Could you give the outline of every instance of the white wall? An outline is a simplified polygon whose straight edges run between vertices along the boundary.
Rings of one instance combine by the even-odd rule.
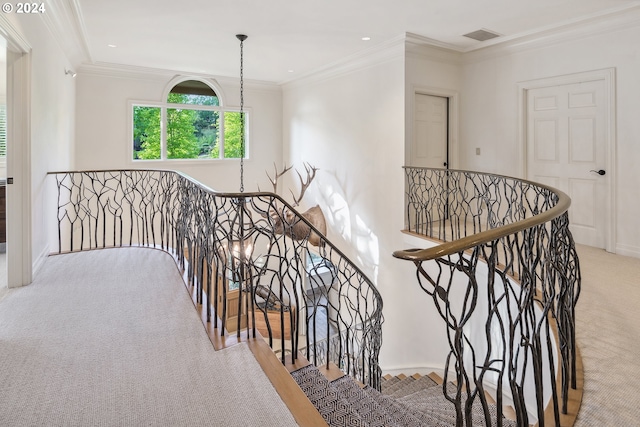
[[[30,80],[30,141],[31,187],[29,193],[31,197],[31,258],[35,269],[51,249],[49,243],[51,223],[45,213],[50,206],[48,197],[51,189],[46,184],[47,172],[73,167],[75,102],[75,81],[69,76],[65,75],[65,69],[72,68],[65,54],[41,17],[14,14],[5,16],[3,29],[30,46],[29,56],[31,61]],[[9,149],[16,149],[15,144],[8,140]]]
[[[453,167],[521,177],[517,83],[529,80],[614,67],[617,73],[617,147],[616,172],[618,180],[617,233],[617,253],[640,256],[640,232],[634,214],[640,207],[640,202],[634,197],[640,184],[640,170],[636,166],[640,152],[634,143],[640,132],[640,82],[637,78],[640,73],[640,27],[632,25],[613,26],[609,23],[592,35],[584,27],[578,36],[553,35],[538,43],[524,43],[463,54],[408,43],[403,65],[398,61],[381,62],[346,73],[329,74],[285,85],[283,91],[284,159],[287,164],[308,161],[321,169],[307,197],[307,205],[319,203],[328,219],[330,238],[363,267],[379,288],[385,303],[384,341],[381,363],[384,370],[393,370],[414,367],[441,366],[446,349],[442,323],[428,297],[418,287],[413,266],[390,257],[393,250],[421,245],[398,232],[403,228],[404,186],[401,167],[404,163],[405,138],[411,138],[413,92],[455,95],[459,102],[458,125],[454,130]],[[290,178],[288,185],[296,188],[297,182]],[[476,147],[481,148],[481,156],[475,155]]]
[[[186,161],[162,162],[131,162],[131,118],[130,101],[162,101],[162,95],[176,74],[169,72],[137,72],[91,67],[82,67],[78,74],[76,135],[77,133],[76,167],[81,170],[142,168],[179,170],[218,191],[239,191],[239,160],[227,160],[190,163]],[[264,169],[272,170],[274,162],[281,167],[282,155],[281,119],[282,109],[280,88],[275,85],[245,82],[245,108],[249,114],[249,130],[248,139],[250,159],[245,160],[245,191],[256,191],[258,183],[263,190],[270,190]],[[239,85],[236,80],[218,79],[217,83],[221,86],[226,106],[239,107]]]
[[[424,331],[433,316],[427,312],[432,305],[427,295],[418,288],[413,264],[392,258],[393,251],[413,247],[400,231],[404,223],[404,190],[405,84],[404,44],[400,43],[381,57],[373,55],[369,64],[355,64],[353,70],[285,85],[283,91],[283,125],[285,163],[301,168],[302,162],[308,162],[321,169],[305,197],[305,205],[320,204],[327,220],[329,238],[364,270],[378,287],[384,301],[384,339],[380,364],[386,370],[429,365],[440,366],[443,359],[442,347],[435,349],[429,344],[430,334]],[[434,63],[435,73],[444,77],[446,68]],[[297,177],[290,175],[288,187],[298,188]],[[436,80],[428,83],[449,85],[450,79],[443,82]]]
[[[408,164],[410,144],[413,138],[414,115],[413,111],[416,93],[446,97],[449,98],[449,168],[459,168],[458,154],[459,142],[458,132],[459,126],[459,103],[461,84],[461,54],[443,49],[416,44],[409,41],[406,46],[406,74],[405,101],[407,114],[405,119],[406,127],[406,164]]]
[[[638,138],[640,134],[640,52],[640,25],[613,25],[616,29],[551,42],[522,49],[496,50],[465,55],[461,109],[461,128],[460,156],[462,168],[517,176],[521,176],[521,164],[518,148],[518,82],[615,67],[617,84],[617,157],[614,161],[615,170],[606,172],[617,175],[617,253],[640,257],[640,229],[637,225],[637,212],[640,208],[640,202],[636,196],[640,184],[640,178]],[[481,147],[481,156],[475,156],[475,147]]]

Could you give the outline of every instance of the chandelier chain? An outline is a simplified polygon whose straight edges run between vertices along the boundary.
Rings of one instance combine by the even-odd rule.
[[[243,69],[243,46],[244,40],[240,37],[240,119],[241,123],[240,136],[241,151],[240,166],[240,193],[244,192],[244,168],[245,146],[245,128],[244,105],[244,92]]]

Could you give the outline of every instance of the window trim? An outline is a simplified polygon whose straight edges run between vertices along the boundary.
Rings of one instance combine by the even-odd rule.
[[[224,114],[228,112],[239,113],[241,107],[231,107],[226,105],[225,98],[222,90],[215,80],[192,76],[176,76],[165,87],[160,101],[138,100],[128,99],[128,117],[127,160],[130,165],[146,165],[170,163],[174,165],[179,164],[207,164],[225,161],[239,161],[241,158],[224,158]],[[167,159],[167,112],[169,108],[176,109],[184,109],[206,111],[216,111],[220,114],[219,127],[219,146],[221,157],[215,158]],[[134,159],[133,141],[134,137],[134,110],[136,106],[145,107],[160,108],[161,158],[148,160]],[[169,103],[166,101],[171,91],[176,85],[188,80],[195,80],[207,84],[216,93],[218,100],[218,106],[205,105]],[[244,161],[251,160],[250,149],[251,108],[244,107],[245,120],[245,152]]]

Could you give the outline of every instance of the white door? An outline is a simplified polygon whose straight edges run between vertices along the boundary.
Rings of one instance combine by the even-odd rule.
[[[576,242],[602,248],[606,247],[607,208],[607,193],[611,171],[606,171],[607,157],[606,131],[608,127],[605,103],[605,80],[597,80],[527,90],[527,178],[554,187],[568,194],[572,201],[569,211],[570,229]]]
[[[421,94],[416,93],[414,107],[414,127],[413,140],[409,166],[419,167],[440,168],[447,167],[448,161],[448,98]]]

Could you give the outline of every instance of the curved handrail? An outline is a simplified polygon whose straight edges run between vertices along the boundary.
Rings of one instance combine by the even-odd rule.
[[[173,251],[187,271],[191,284],[198,286],[198,303],[207,300],[207,319],[211,314],[210,306],[214,304],[213,313],[222,318],[222,329],[226,330],[227,302],[232,282],[239,293],[236,313],[246,314],[246,325],[256,330],[256,316],[264,317],[270,345],[276,347],[271,329],[278,329],[283,363],[286,350],[296,359],[298,351],[303,350],[312,363],[321,364],[334,362],[350,375],[375,388],[380,388],[381,370],[377,361],[381,345],[382,301],[379,291],[358,266],[354,263],[305,217],[279,195],[269,192],[218,192],[178,171],[160,169],[96,170],[49,172],[55,177],[58,190],[58,215],[59,251],[62,252],[62,238],[74,251],[74,238],[79,240],[80,249],[105,247],[107,241],[117,245],[137,244],[150,245]],[[255,292],[258,286],[268,286],[279,301],[289,303],[297,312],[290,314],[281,304],[277,320],[269,320],[268,308],[259,306],[261,296]],[[312,278],[304,260],[314,251],[321,255],[329,267],[329,278]],[[243,262],[231,248],[239,239],[261,252],[252,254],[261,261]],[[302,285],[305,280],[322,287],[319,298],[325,298],[321,305],[315,298],[310,302]],[[324,310],[324,337],[317,335],[317,313]],[[321,239],[317,250],[312,251],[310,238],[313,234]],[[293,233],[294,226],[305,224],[302,236]],[[243,327],[240,316],[236,314],[238,338]],[[242,294],[251,291],[250,301],[245,303]],[[222,299],[222,313],[217,308],[220,295]]]
[[[549,222],[567,212],[571,204],[571,200],[566,193],[546,185],[527,180],[501,175],[463,170],[415,167],[411,169],[440,170],[447,172],[470,173],[507,179],[516,180],[523,183],[545,189],[557,195],[558,199],[555,205],[550,209],[525,219],[470,235],[450,242],[444,242],[434,247],[423,249],[410,249],[394,251],[393,256],[397,258],[413,261],[431,260],[437,258],[461,252],[482,244],[497,240],[512,234]]]
[[[445,376],[454,375],[456,385],[452,391],[444,390],[445,397],[456,407],[456,422],[473,425],[473,416],[469,411],[469,400],[479,401],[485,411],[485,422],[492,425],[488,402],[484,395],[486,387],[494,387],[499,420],[502,412],[503,391],[511,395],[518,425],[529,425],[532,416],[544,425],[546,402],[551,402],[551,418],[559,426],[560,413],[566,413],[570,386],[576,388],[575,306],[580,293],[580,268],[574,241],[570,231],[568,211],[571,201],[565,193],[546,185],[495,174],[428,168],[405,167],[407,179],[407,227],[410,231],[440,240],[454,239],[427,249],[409,249],[394,252],[394,257],[414,262],[417,272],[417,283],[430,299],[444,323],[450,351],[443,363]],[[460,398],[464,393],[468,399],[466,403]],[[556,385],[556,374],[561,381]]]
[[[304,223],[315,233],[323,237],[325,241],[337,254],[346,259],[349,259],[340,249],[327,239],[323,232],[318,229],[294,207],[281,196],[276,193],[270,192],[220,192],[211,188],[206,185],[179,171],[168,169],[132,169],[132,171],[148,172],[171,173],[177,174],[203,190],[212,194],[218,197],[229,198],[237,198],[262,197],[266,196],[275,198],[289,210],[298,214],[296,220]],[[124,171],[120,169],[98,169],[96,170],[66,171],[60,171],[48,172],[47,175],[54,175],[75,173],[79,174],[90,173],[119,172]],[[379,293],[373,284],[363,271],[353,262],[351,266],[361,275],[366,278],[378,295]],[[380,306],[379,311],[383,308]]]

